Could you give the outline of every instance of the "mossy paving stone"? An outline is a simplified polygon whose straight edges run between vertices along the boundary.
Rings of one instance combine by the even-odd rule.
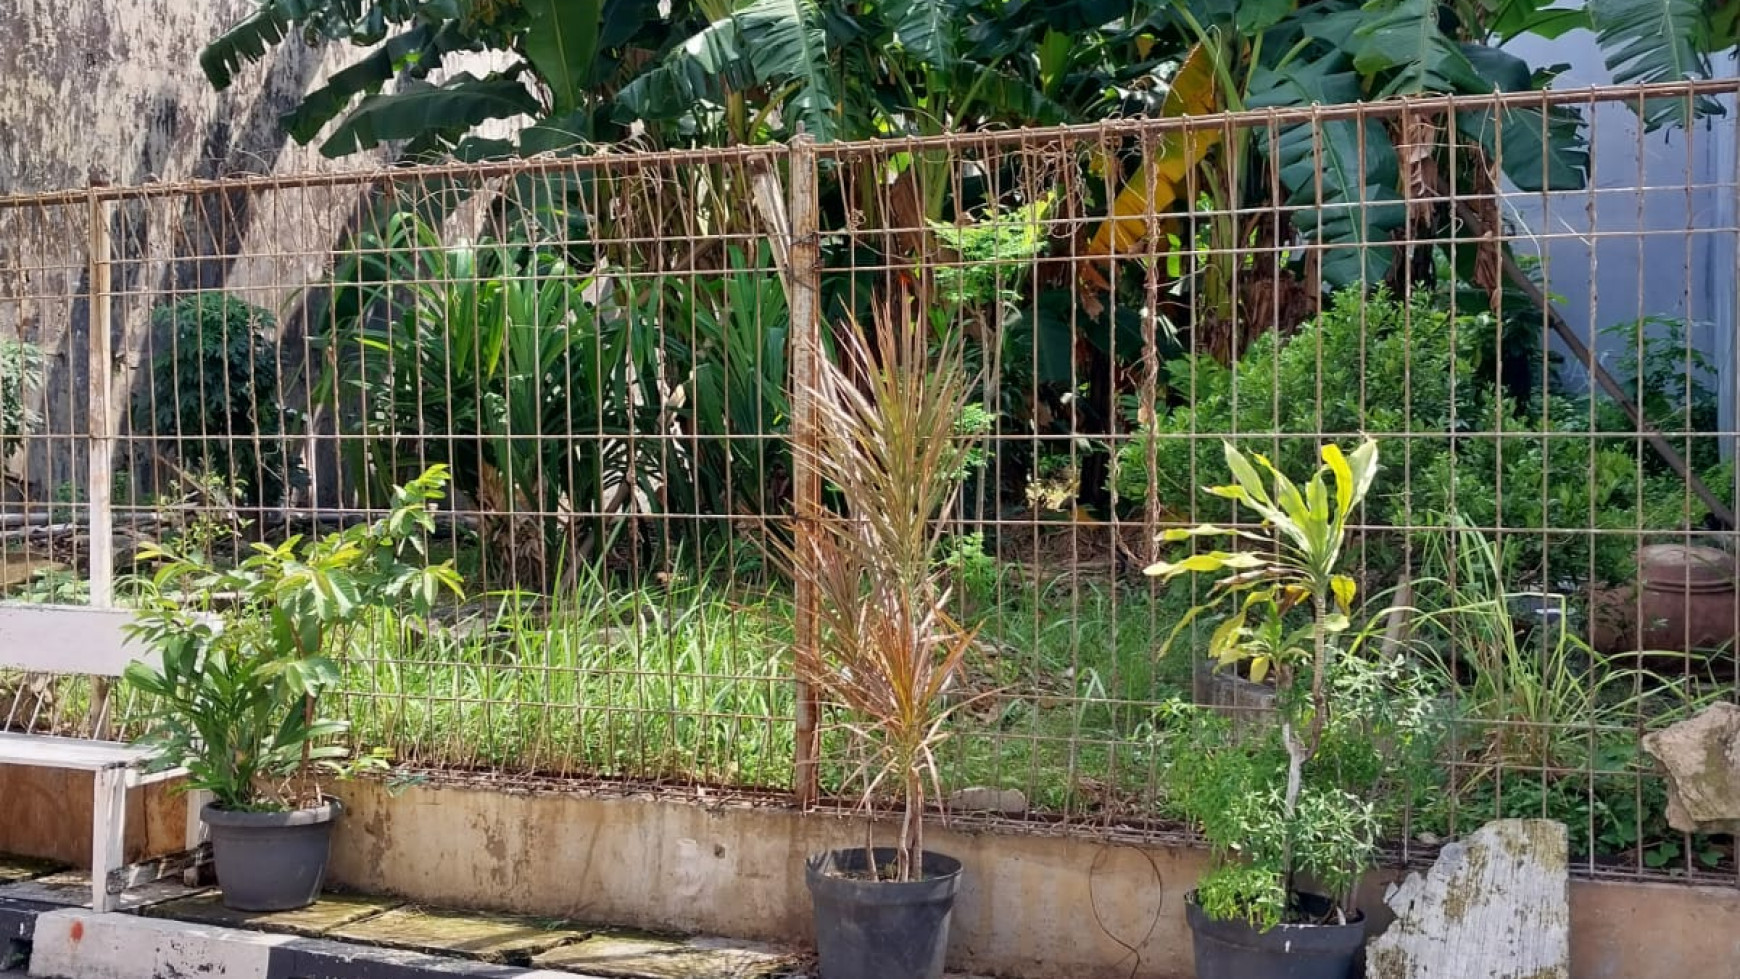
[[[535,957],[533,967],[579,972],[611,979],[759,979],[781,974],[792,961],[790,956],[724,942],[688,942],[635,935],[611,934],[595,936],[577,944],[564,946]]]
[[[412,951],[464,956],[494,963],[524,964],[533,957],[557,947],[586,939],[590,932],[569,927],[566,923],[525,917],[472,914],[451,910],[401,907],[328,931],[324,937]]]
[[[148,916],[226,927],[286,933],[310,937],[321,937],[333,929],[346,926],[400,907],[404,902],[392,899],[349,895],[326,894],[310,907],[284,912],[245,912],[224,907],[220,894],[206,894],[151,907],[144,912]]]
[[[89,874],[82,870],[68,870],[0,885],[0,897],[66,907],[89,907],[91,900],[91,882]],[[178,877],[139,883],[129,888],[118,897],[116,910],[133,911],[203,892],[204,888],[191,888],[184,885]]]
[[[68,865],[52,861],[29,857],[0,853],[0,884],[9,883],[46,876],[69,869]]]

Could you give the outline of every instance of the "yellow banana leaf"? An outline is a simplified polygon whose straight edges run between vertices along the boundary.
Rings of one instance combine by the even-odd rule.
[[[1146,164],[1123,187],[1112,203],[1112,217],[1101,225],[1087,246],[1087,255],[1101,257],[1130,250],[1147,232],[1149,214],[1165,211],[1187,193],[1187,176],[1220,140],[1221,132],[1211,129],[1167,132]],[[1169,118],[1212,113],[1219,110],[1212,51],[1199,44],[1193,48],[1173,80],[1161,113]]]

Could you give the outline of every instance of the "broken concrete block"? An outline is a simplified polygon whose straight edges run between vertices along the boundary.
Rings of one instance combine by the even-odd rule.
[[[1567,838],[1563,824],[1549,820],[1501,820],[1487,824],[1465,840],[1445,845],[1437,861],[1424,876],[1413,874],[1386,894],[1386,904],[1397,914],[1394,923],[1368,946],[1366,979],[1568,979],[1570,955]]]
[[[1643,748],[1666,768],[1668,775],[1667,819],[1674,829],[1691,833],[1740,833],[1740,706],[1719,702],[1688,719],[1643,737]]]

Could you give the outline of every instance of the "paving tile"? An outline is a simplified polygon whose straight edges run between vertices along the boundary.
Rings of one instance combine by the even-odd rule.
[[[577,944],[559,947],[532,960],[534,967],[574,971],[616,979],[756,979],[783,974],[793,957],[768,948],[713,939],[687,941],[612,934],[595,936]]]
[[[72,870],[0,885],[0,897],[29,901],[65,907],[89,907],[91,895],[89,874],[81,870]],[[205,888],[189,888],[176,877],[137,885],[126,890],[117,901],[117,910],[127,911],[136,910],[204,892]]]
[[[44,876],[68,869],[67,865],[42,859],[0,853],[0,883],[10,883]]]
[[[544,952],[585,939],[590,933],[570,927],[565,923],[525,917],[472,914],[446,910],[400,907],[326,932],[327,938],[437,954],[460,955],[498,963],[523,963]]]
[[[156,905],[144,911],[149,916],[227,927],[285,933],[314,937],[322,936],[334,929],[354,924],[401,906],[403,902],[394,899],[328,894],[309,907],[285,912],[250,912],[234,910],[223,906],[220,894],[210,893]]]

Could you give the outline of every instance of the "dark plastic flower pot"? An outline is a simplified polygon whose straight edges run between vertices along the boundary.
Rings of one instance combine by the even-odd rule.
[[[1352,979],[1365,939],[1365,919],[1358,911],[1346,925],[1313,925],[1281,924],[1263,933],[1245,922],[1213,920],[1199,907],[1194,890],[1186,895],[1187,919],[1193,935],[1196,979]],[[1301,898],[1310,911],[1325,914],[1333,907],[1327,899],[1307,894]]]
[[[806,880],[812,897],[821,979],[937,979],[942,975],[952,909],[963,865],[956,859],[926,851],[922,857],[922,880],[900,883],[868,879],[865,849],[853,848],[816,855],[807,862]],[[877,848],[874,852],[879,866],[895,862],[894,848]]]
[[[319,807],[285,812],[256,812],[230,811],[207,804],[200,814],[210,830],[215,869],[225,906],[235,910],[260,912],[291,910],[311,905],[319,895],[329,857],[331,833],[341,807],[334,800]]]

